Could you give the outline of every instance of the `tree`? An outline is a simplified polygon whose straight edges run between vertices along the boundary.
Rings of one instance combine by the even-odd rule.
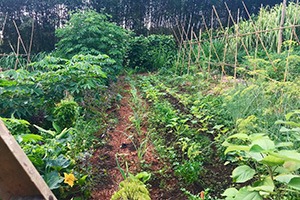
[[[129,37],[130,33],[126,30],[115,24],[108,21],[108,16],[100,14],[95,11],[91,10],[82,10],[84,11],[79,11],[72,14],[67,24],[62,28],[56,30],[56,36],[60,39],[56,46],[56,50],[55,54],[61,57],[70,58],[76,54],[90,54],[95,55],[102,54],[106,54],[116,61],[120,66],[121,65],[126,52],[127,44]]]

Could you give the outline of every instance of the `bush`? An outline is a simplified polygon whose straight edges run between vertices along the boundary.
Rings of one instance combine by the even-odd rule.
[[[108,21],[108,16],[106,15],[100,14],[95,11],[91,10],[85,10],[72,13],[69,21],[66,26],[56,31],[56,36],[61,40],[56,44],[57,49],[55,53],[57,56],[69,59],[76,54],[90,54],[95,55],[102,54],[106,54],[115,60],[118,64],[122,64],[126,51],[127,46],[127,42],[129,38],[129,32],[122,28]]]
[[[79,108],[78,104],[74,101],[72,97],[69,97],[69,98],[65,100],[60,100],[62,101],[58,104],[56,106],[53,113],[54,115],[54,124],[57,125],[60,130],[62,130],[65,128],[70,128],[74,126],[79,116]]]
[[[83,104],[87,95],[97,99],[102,91],[106,91],[108,82],[107,79],[108,76],[116,76],[112,73],[114,72],[115,61],[104,55],[93,56],[91,55],[76,55],[70,60],[47,56],[42,60],[36,63],[32,63],[32,67],[36,70],[33,72],[21,69],[17,70],[8,70],[0,73],[0,92],[1,96],[0,109],[0,115],[4,117],[9,117],[13,114],[19,118],[24,118],[28,120],[32,117],[40,117],[43,122],[45,115],[51,115],[55,105],[57,103],[66,96],[70,95],[74,97],[74,100]],[[37,120],[30,120],[36,123]],[[43,123],[37,123],[41,125]]]
[[[172,36],[160,35],[151,35],[147,37],[141,36],[136,37],[131,40],[125,62],[126,62],[126,66],[133,68],[139,71],[151,71],[159,69],[163,67],[167,68],[172,67],[176,54],[176,46],[174,38]]]

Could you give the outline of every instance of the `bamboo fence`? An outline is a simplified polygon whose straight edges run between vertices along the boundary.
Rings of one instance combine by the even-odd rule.
[[[280,26],[270,29],[260,30],[255,24],[253,18],[250,14],[246,6],[243,1],[243,10],[237,10],[237,16],[234,16],[225,2],[225,8],[228,15],[227,24],[224,26],[218,12],[214,6],[212,9],[212,14],[209,20],[202,15],[202,26],[203,28],[196,32],[192,27],[183,28],[186,27],[181,23],[177,22],[176,29],[172,28],[179,46],[179,50],[176,65],[178,74],[191,73],[191,68],[195,69],[202,72],[207,72],[212,75],[216,72],[221,75],[221,79],[228,74],[226,74],[229,70],[235,81],[239,78],[238,71],[249,72],[253,74],[263,76],[268,79],[276,81],[257,70],[257,66],[251,66],[255,69],[247,69],[247,66],[244,66],[240,60],[239,54],[241,50],[248,57],[252,56],[255,59],[259,59],[258,51],[263,52],[268,63],[276,71],[271,53],[273,53],[265,43],[262,37],[262,34],[275,33],[281,32],[285,30],[289,31],[290,35],[288,40],[300,45],[299,35],[297,35],[296,30],[300,25],[296,23],[296,18],[294,19],[292,24],[285,26]],[[248,20],[252,27],[255,31],[245,33],[241,33],[239,29],[239,25],[241,21],[240,15],[241,11],[247,14]],[[250,36],[255,38],[255,45],[251,50],[249,48],[242,38],[249,37]],[[284,74],[284,81],[286,81],[289,73],[289,64],[287,58]],[[290,55],[291,43],[290,41],[288,49],[288,56]],[[218,47],[218,41],[222,43],[222,48]],[[299,6],[299,2],[297,1],[296,5]],[[231,55],[231,59],[227,58]]]

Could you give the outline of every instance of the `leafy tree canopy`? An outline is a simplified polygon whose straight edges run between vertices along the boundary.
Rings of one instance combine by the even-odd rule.
[[[118,64],[121,64],[126,52],[127,42],[129,38],[130,33],[126,30],[108,21],[108,16],[100,14],[95,11],[91,10],[86,10],[72,13],[70,19],[64,27],[56,30],[56,36],[60,39],[56,46],[57,48],[55,53],[61,57],[70,58],[77,54],[90,54],[95,55],[102,54],[106,54],[117,61]]]

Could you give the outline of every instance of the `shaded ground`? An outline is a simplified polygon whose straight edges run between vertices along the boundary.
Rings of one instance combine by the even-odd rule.
[[[120,79],[119,84],[124,91],[121,95],[123,96],[118,108],[114,111],[118,119],[118,122],[116,126],[109,129],[107,133],[108,139],[107,144],[101,148],[96,150],[92,158],[94,179],[96,186],[92,192],[92,196],[91,199],[100,200],[109,200],[115,191],[117,191],[119,183],[123,180],[123,178],[116,164],[116,154],[122,168],[125,169],[125,163],[127,163],[129,172],[133,174],[142,171],[147,171],[152,173],[152,177],[148,184],[151,187],[148,187],[151,195],[151,199],[186,199],[181,196],[181,192],[177,185],[177,181],[174,177],[172,171],[168,172],[170,178],[164,181],[162,175],[157,172],[167,164],[160,161],[157,155],[151,142],[147,144],[147,150],[144,156],[143,163],[138,159],[137,152],[131,140],[127,137],[133,134],[134,130],[129,119],[133,113],[129,103],[130,99],[130,86],[124,82],[124,79]],[[147,128],[144,124],[142,128],[142,134],[141,138],[134,138],[136,146],[143,138],[147,133]]]

